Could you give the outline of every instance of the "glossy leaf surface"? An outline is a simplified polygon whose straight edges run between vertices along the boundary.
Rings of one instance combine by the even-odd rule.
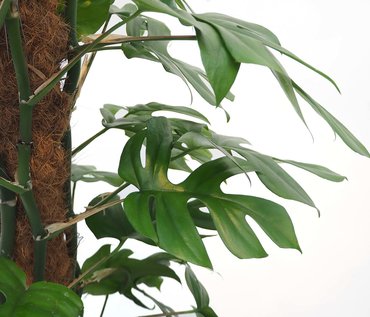
[[[5,296],[5,303],[0,305],[0,315],[10,317],[49,317],[51,314],[60,317],[79,317],[83,307],[81,299],[72,291],[63,285],[45,282],[38,282],[33,284],[29,287],[26,286],[26,278],[25,273],[10,260],[0,257],[0,292]]]
[[[147,124],[147,131],[137,134],[128,141],[122,154],[120,163],[119,174],[126,181],[136,186],[140,191],[129,195],[125,201],[125,211],[131,223],[138,232],[158,242],[160,247],[180,258],[204,266],[211,266],[203,244],[197,231],[188,209],[188,202],[195,198],[202,202],[210,212],[215,226],[224,242],[231,252],[240,258],[263,257],[267,255],[255,234],[245,219],[246,214],[251,216],[278,246],[299,249],[292,224],[289,217],[284,208],[272,202],[256,197],[224,194],[219,188],[220,184],[228,178],[242,172],[236,164],[227,158],[218,159],[204,164],[190,174],[186,180],[179,184],[175,185],[168,180],[167,173],[173,142],[170,126],[167,119],[160,117],[149,120]],[[254,170],[245,159],[234,158],[245,172]],[[140,151],[146,138],[146,159],[145,168],[141,165]]]

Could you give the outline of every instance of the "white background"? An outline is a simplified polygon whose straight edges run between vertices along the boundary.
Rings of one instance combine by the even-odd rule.
[[[241,136],[250,141],[257,150],[270,155],[324,165],[349,178],[344,183],[332,183],[290,167],[286,167],[311,196],[323,214],[319,219],[315,210],[301,204],[279,199],[264,189],[257,179],[253,179],[251,188],[244,176],[230,180],[227,191],[256,195],[275,200],[286,207],[293,220],[303,253],[277,248],[256,228],[270,257],[257,260],[240,260],[230,255],[218,238],[211,238],[206,242],[216,272],[194,268],[209,292],[212,306],[221,317],[345,317],[349,316],[370,317],[370,213],[369,192],[370,160],[350,151],[340,139],[335,140],[330,128],[302,101],[303,110],[314,137],[313,141],[269,71],[257,66],[243,65],[232,91],[236,96],[235,103],[223,102],[232,119],[227,125],[223,112],[206,105],[196,94],[193,106],[211,118],[213,130],[221,134]],[[281,59],[291,76],[316,99],[346,125],[370,149],[370,98],[368,93],[370,86],[370,2],[363,0],[343,1],[339,0],[260,0],[256,1],[236,0],[188,0],[196,12],[220,12],[268,27],[279,37],[282,45],[335,79],[343,92],[340,96],[329,83],[312,72],[286,58]],[[128,106],[154,101],[170,104],[188,106],[190,99],[186,86],[176,77],[165,72],[159,65],[137,59],[127,61],[121,52],[100,53],[84,88],[73,117],[74,147],[101,129],[99,109],[105,102]],[[75,157],[75,163],[96,165],[99,169],[116,171],[120,154],[126,139],[122,131],[110,131]],[[104,316],[122,316],[127,317],[153,314],[158,311],[145,311],[118,296],[111,296]],[[176,309],[183,310],[194,304],[186,288],[169,281],[164,287],[164,299]],[[104,185],[81,184],[78,189],[76,211],[82,211],[93,196],[112,189]],[[95,241],[92,235],[81,224],[80,260],[84,259],[94,253],[101,244],[115,241]],[[176,56],[199,65],[199,55],[195,43],[176,43],[171,46],[171,51]],[[86,317],[99,316],[104,297],[86,297]],[[138,243],[130,243],[137,251],[137,257],[142,257],[153,251]],[[171,20],[174,35],[191,33]]]

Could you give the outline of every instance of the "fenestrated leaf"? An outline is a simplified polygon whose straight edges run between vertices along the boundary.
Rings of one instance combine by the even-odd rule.
[[[178,76],[187,84],[190,83],[201,96],[208,102],[213,105],[215,105],[215,97],[213,93],[206,84],[208,79],[204,72],[200,69],[187,63],[174,58],[168,53],[167,47],[169,42],[167,41],[147,41],[142,43],[127,43],[122,45],[122,48],[127,58],[142,58],[161,63],[166,71]],[[129,23],[128,22],[127,34],[131,36],[139,36],[146,30],[150,36],[160,36],[171,35],[170,31],[164,23],[155,19],[147,17],[140,16]],[[233,99],[233,94],[228,94],[226,98]]]
[[[125,208],[127,208],[126,213],[131,223],[140,233],[149,238],[155,242],[158,242],[157,234],[154,227],[153,220],[150,213],[150,195],[143,196],[137,193],[131,193],[125,200]],[[135,217],[135,214],[131,215],[131,213],[136,213],[142,215],[139,217]]]
[[[235,32],[234,29],[229,29],[222,24],[210,23],[208,21],[206,13],[205,15],[195,15],[196,18],[203,22],[202,25],[207,24],[211,28],[220,34],[220,36],[225,44],[224,44],[234,59],[236,61],[242,63],[251,63],[266,66],[275,71],[281,72],[281,65],[276,62],[276,58],[274,58],[265,46],[259,41],[249,36],[247,36],[242,32],[237,29],[240,32]]]
[[[26,283],[26,275],[21,269],[17,267],[15,263],[3,257],[0,257],[0,291],[5,297],[5,303],[0,304],[0,315],[10,317],[22,317],[26,316],[33,317],[48,317],[52,314],[62,317],[79,317],[83,307],[81,299],[72,291],[63,285],[45,282],[38,282],[33,284],[27,288]]]
[[[203,33],[207,30],[205,42],[211,45],[211,36],[210,32],[215,34],[219,37],[219,41],[222,45],[217,50],[215,46],[209,50],[213,54],[220,54],[219,51],[226,51],[235,64],[240,63],[252,63],[268,67],[273,72],[281,87],[285,93],[303,122],[305,122],[293,89],[291,80],[283,67],[273,54],[267,49],[263,42],[242,32],[243,28],[230,28],[230,23],[217,23],[219,20],[208,21],[207,14],[194,16],[201,21],[197,26]],[[207,63],[213,64],[220,63],[225,63],[226,59],[219,56],[207,56],[203,61],[209,79],[212,85],[212,73],[207,70]],[[233,66],[229,65],[224,67],[215,67],[216,72],[215,77],[219,80],[224,80],[224,75],[226,70],[231,71]],[[262,33],[260,28],[260,32],[263,38],[270,38],[276,43],[277,39],[265,29]],[[203,57],[202,43],[202,39],[198,34],[198,41]],[[236,79],[234,78],[231,83]],[[214,85],[211,86],[215,89]],[[236,70],[235,77],[237,72]]]
[[[245,149],[246,150],[237,150],[238,153],[247,159],[250,164],[256,169],[256,174],[266,187],[273,192],[281,197],[298,201],[306,204],[317,209],[313,201],[298,183],[283,169],[270,157],[254,151]]]
[[[94,34],[103,24],[107,19],[109,15],[109,8],[113,0],[96,0],[92,1],[84,0],[78,0],[77,15],[77,31],[80,36],[85,35]]]
[[[210,214],[202,211],[200,208],[204,208],[205,206],[202,202],[198,200],[195,200],[188,203],[188,209],[195,224],[198,227],[210,230],[216,230],[213,220]]]
[[[82,165],[72,164],[71,181],[74,182],[80,181],[89,182],[94,182],[103,181],[111,185],[116,187],[120,186],[123,182],[122,178],[121,178],[115,173],[103,171],[97,171],[94,166],[86,165]]]
[[[189,149],[208,148],[222,148],[226,151],[234,151],[245,158],[263,183],[269,190],[283,198],[295,200],[316,208],[312,200],[298,183],[270,157],[244,147],[240,144],[245,143],[242,139],[229,137],[215,134],[216,133],[203,134],[188,132],[177,141],[186,143]]]
[[[290,164],[305,170],[314,174],[322,178],[335,182],[340,182],[346,179],[348,179],[344,176],[340,175],[329,169],[325,167],[320,165],[307,163],[299,162],[291,160],[283,160],[275,158],[273,159],[278,162]]]
[[[248,196],[237,196],[225,194],[219,188],[220,184],[231,176],[241,173],[241,169],[228,158],[221,158],[204,164],[191,173],[187,179],[180,184],[174,185],[167,179],[167,173],[173,142],[169,120],[159,117],[150,119],[147,124],[147,130],[132,137],[126,145],[122,153],[119,170],[120,176],[137,187],[140,191],[130,194],[126,200],[135,199],[136,203],[125,204],[125,211],[130,221],[137,231],[146,236],[148,230],[153,234],[157,232],[160,247],[180,258],[204,266],[210,266],[204,247],[195,229],[195,225],[189,213],[188,202],[194,199],[199,200],[209,211],[216,227],[229,250],[237,256],[242,258],[253,257],[265,257],[266,253],[245,219],[246,214],[255,219],[277,245],[284,247],[299,248],[290,219],[284,208],[274,203]],[[234,157],[245,173],[255,170],[246,160]],[[140,164],[140,150],[146,138],[146,168]],[[264,216],[268,217],[271,212],[274,216],[273,222],[263,221]],[[146,207],[139,210],[137,207],[141,201]],[[150,196],[153,202],[150,206],[147,202]]]
[[[326,121],[333,130],[343,141],[346,145],[354,151],[358,153],[367,157],[370,157],[370,154],[366,148],[347,128],[338,120],[309,95],[301,88],[295,83],[293,82],[294,88],[301,97]]]
[[[291,58],[314,71],[331,82],[337,89],[339,92],[339,89],[335,82],[330,77],[301,59],[293,53],[281,46],[279,41],[275,34],[274,34],[269,30],[262,26],[218,13],[207,13],[203,14],[196,14],[196,18],[211,24],[218,30],[228,39],[230,34],[234,34],[235,37],[245,39],[247,38],[254,39],[262,45],[272,48],[281,53]],[[243,43],[248,44],[248,40]]]

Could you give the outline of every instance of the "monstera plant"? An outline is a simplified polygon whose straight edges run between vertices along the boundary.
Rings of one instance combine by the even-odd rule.
[[[210,235],[219,235],[228,250],[238,258],[261,258],[268,255],[247,219],[252,218],[278,247],[301,250],[292,223],[284,207],[275,202],[243,192],[239,194],[227,194],[220,187],[232,176],[243,173],[248,183],[249,175],[255,174],[266,188],[282,198],[294,200],[315,208],[315,204],[302,187],[281,167],[281,163],[293,165],[330,181],[340,182],[345,178],[323,166],[277,158],[258,152],[243,138],[218,134],[211,128],[206,116],[190,105],[166,105],[157,100],[143,105],[139,95],[136,105],[126,106],[107,104],[101,108],[103,129],[81,144],[71,146],[70,118],[81,90],[97,53],[108,50],[122,50],[122,58],[131,59],[138,58],[161,64],[166,72],[180,77],[190,90],[194,90],[213,107],[220,107],[224,99],[234,100],[231,89],[242,63],[259,65],[270,69],[302,123],[306,124],[298,100],[298,95],[318,113],[351,150],[368,157],[368,152],[352,133],[292,79],[274,53],[281,53],[312,70],[339,90],[332,79],[282,46],[275,34],[262,26],[217,13],[195,13],[185,0],[131,0],[123,4],[113,0],[0,0],[0,189],[1,203],[0,316],[51,316],[71,317],[84,315],[81,294],[106,295],[118,293],[145,308],[150,301],[163,312],[157,316],[178,316],[192,313],[199,317],[218,316],[211,307],[207,292],[191,269],[191,264],[212,268],[212,263],[202,239]],[[128,140],[122,150],[118,171],[99,171],[93,166],[72,164],[73,157],[100,136],[111,129],[123,130]],[[160,290],[167,277],[181,283],[179,272],[173,268],[174,262],[185,268],[184,279],[195,300],[195,306],[184,312],[177,312],[161,302],[150,292],[151,287]],[[109,237],[117,240],[117,246],[105,244],[83,263],[77,261],[77,222],[84,221],[97,239]],[[75,214],[73,205],[78,182],[99,182],[105,182],[115,187],[114,191],[94,197],[84,212]],[[169,42],[174,41],[197,41],[203,67],[199,68],[172,56],[168,48]],[[125,244],[129,238],[163,250],[140,260]],[[188,29],[188,34],[177,35],[158,17],[169,16]],[[168,177],[170,170],[180,170],[188,175],[182,182],[175,184]]]

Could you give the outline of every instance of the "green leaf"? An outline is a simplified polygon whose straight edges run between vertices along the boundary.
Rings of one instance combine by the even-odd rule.
[[[176,185],[171,183],[167,177],[171,152],[174,145],[171,130],[170,121],[165,118],[159,117],[150,119],[147,123],[147,130],[133,136],[127,143],[122,153],[119,168],[119,173],[122,178],[137,187],[139,191],[129,195],[125,202],[125,211],[129,220],[137,231],[144,235],[154,237],[156,232],[158,239],[158,245],[170,253],[184,260],[200,265],[210,267],[210,262],[191,215],[194,211],[191,201],[195,199],[202,203],[208,210],[219,233],[225,244],[233,254],[241,258],[258,257],[265,257],[266,253],[244,217],[248,215],[255,220],[277,245],[284,247],[299,248],[291,221],[284,208],[274,203],[254,197],[224,194],[219,187],[221,183],[231,176],[244,172],[255,171],[254,167],[245,160],[235,157],[236,164],[228,158],[220,158],[202,165],[189,175],[185,181]],[[141,149],[144,143],[147,143],[146,154],[146,163],[144,168],[140,162]],[[272,222],[263,219],[271,216]],[[150,197],[152,204],[148,203]],[[200,208],[198,203],[195,208]]]
[[[340,175],[325,167],[320,165],[307,163],[299,162],[291,160],[283,160],[275,158],[274,159],[274,160],[281,163],[285,163],[293,165],[299,168],[303,169],[316,175],[327,180],[335,182],[340,182],[346,179],[348,179],[344,176]]]
[[[84,262],[81,271],[84,275],[83,282],[84,287],[83,292],[95,295],[103,295],[112,294],[118,291],[123,283],[127,283],[129,279],[128,273],[124,270],[109,267],[108,262],[111,256],[110,245],[103,245],[98,251]],[[131,250],[124,249],[118,252],[120,259],[127,259],[132,254]]]
[[[105,122],[110,123],[114,121],[117,113],[122,110],[125,110],[125,108],[123,107],[111,104],[105,104],[100,110],[101,113]]]
[[[210,123],[206,117],[196,110],[188,107],[178,106],[172,106],[154,102],[146,104],[141,104],[131,107],[126,108],[128,112],[127,116],[131,115],[135,115],[139,116],[144,115],[146,116],[151,115],[155,112],[161,111],[165,111],[177,113],[186,115],[195,118],[199,119],[207,123]]]
[[[219,105],[223,98],[226,96],[235,80],[238,72],[240,64],[238,60],[231,56],[229,51],[226,48],[219,34],[213,27],[205,23],[199,22],[197,25],[197,37],[202,59],[207,75],[216,97],[216,104]]]
[[[109,15],[109,8],[113,0],[78,0],[77,9],[77,32],[80,36],[85,35],[94,34],[103,24],[107,19]]]
[[[26,286],[26,278],[25,273],[18,268],[15,263],[5,258],[0,257],[0,291],[5,297],[5,303],[0,304],[0,315],[10,317],[22,317],[26,316],[33,317],[48,317],[52,315],[63,317],[79,317],[83,307],[81,299],[72,291],[63,285],[45,282],[39,282],[32,284],[28,289]]]
[[[235,163],[235,159],[227,152],[234,151],[246,159],[261,181],[269,190],[283,198],[295,200],[316,208],[312,200],[298,183],[283,169],[271,157],[246,148],[240,145],[247,142],[242,139],[219,135],[213,132],[205,133],[201,134],[192,132],[188,132],[179,138],[178,142],[182,142],[186,144],[189,150],[204,148],[224,149],[223,153],[230,159]],[[243,170],[239,165],[238,167]]]
[[[5,21],[6,16],[10,7],[11,0],[3,0],[0,4],[0,30],[1,30]]]
[[[293,87],[293,82],[289,76],[287,74],[283,68],[282,67],[282,72],[272,71],[275,77],[279,83],[282,89],[289,100],[291,104],[300,118],[307,128],[309,130],[301,110],[295,93]]]
[[[116,204],[116,205],[109,207],[102,211],[92,216],[85,219],[86,224],[93,233],[97,239],[108,237],[115,238],[119,240],[123,238],[135,237],[137,235],[135,231],[129,222],[124,212],[121,204]],[[94,199],[89,205],[94,205],[100,201],[100,197]],[[110,200],[112,201],[121,199],[119,196],[115,196]]]
[[[86,272],[101,262],[105,259],[107,259],[110,254],[111,246],[112,245],[103,245],[94,255],[87,259],[85,261],[81,269],[81,272],[84,273]],[[97,267],[94,269],[98,269],[98,265]]]
[[[248,160],[248,161],[256,170],[256,174],[265,186],[271,191],[281,197],[301,202],[317,209],[313,201],[298,183],[283,169],[270,157],[254,151],[246,149],[240,149],[236,151]]]
[[[217,30],[224,43],[225,47],[236,61],[242,63],[251,63],[266,66],[275,71],[281,72],[281,66],[263,44],[259,41],[243,33],[241,28],[228,28],[229,24],[221,23],[220,24],[215,22],[210,23],[207,18],[207,14],[202,15],[194,15],[198,20],[204,22],[201,24],[207,24],[210,28]],[[217,22],[221,22],[218,19]]]
[[[167,48],[169,41],[157,41],[149,42],[147,41],[143,43],[131,43],[123,44],[122,48],[127,58],[142,58],[161,63],[166,71],[178,76],[187,84],[190,83],[201,96],[208,102],[213,105],[216,104],[215,97],[213,93],[206,84],[208,80],[204,72],[200,69],[187,63],[174,58],[168,52]],[[150,36],[162,36],[171,34],[167,26],[160,21],[148,17],[140,16],[129,23],[128,22],[127,34],[130,36],[139,36],[146,30]],[[229,99],[233,98],[232,94],[227,94]]]
[[[130,219],[130,223],[134,226],[136,230],[153,241],[157,243],[158,239],[157,234],[155,230],[153,220],[150,213],[150,194],[145,197],[137,193],[131,193],[125,200],[124,204],[127,209],[126,213],[128,218]],[[135,214],[140,214],[142,217],[135,217]]]
[[[118,6],[112,5],[110,6],[109,11],[110,14],[114,14],[118,15],[121,19],[125,19],[137,11],[137,6],[132,3],[127,3],[121,8],[116,7]]]
[[[355,152],[370,158],[370,154],[366,148],[347,128],[316,101],[310,96],[301,88],[295,83],[293,82],[294,88],[301,97],[325,120],[337,135],[342,139],[345,144]]]
[[[160,310],[165,314],[167,314],[164,316],[173,317],[178,317],[178,316],[172,308],[166,305],[149,294],[144,291],[140,289],[138,289],[139,291],[147,297],[151,299]]]
[[[123,180],[115,173],[103,171],[97,171],[94,166],[86,165],[80,165],[72,164],[71,181],[74,182],[80,181],[89,182],[94,182],[103,181],[113,186],[117,187],[123,184]]]
[[[212,308],[208,307],[205,307],[199,310],[200,314],[201,312],[201,317],[218,317],[216,313],[214,312]]]
[[[84,277],[84,292],[95,295],[102,295],[111,294],[117,292],[132,300],[139,305],[147,308],[143,303],[132,294],[132,290],[137,288],[137,285],[155,279],[156,283],[164,277],[168,277],[180,282],[180,280],[176,273],[169,267],[169,261],[163,262],[162,256],[154,256],[139,260],[128,257],[132,254],[132,251],[125,249],[110,255],[109,246],[104,246],[92,257],[86,261],[83,267],[83,272],[97,264],[102,260],[106,259],[93,273]]]
[[[225,36],[228,37],[229,33],[233,34],[239,38],[248,38],[259,42],[259,45],[263,45],[271,48],[291,58],[317,73],[332,83],[337,89],[339,92],[339,89],[335,82],[330,77],[314,67],[310,65],[288,50],[282,47],[277,37],[269,30],[262,26],[248,22],[225,15],[217,13],[196,14],[196,18],[211,24],[221,32],[225,32]],[[248,39],[247,41],[244,43],[248,43]]]
[[[187,285],[189,289],[193,295],[196,302],[197,308],[201,308],[208,307],[209,305],[209,297],[207,292],[203,285],[200,283],[193,271],[189,265],[186,266],[185,274],[185,278]]]
[[[200,69],[196,67],[174,58],[169,54],[167,48],[169,41],[155,41],[139,44],[135,43],[122,45],[124,52],[128,58],[137,57],[143,58],[162,63],[165,70],[178,76],[186,83],[189,82],[202,97],[208,102],[213,105],[216,105],[215,96],[205,83],[208,79],[204,72]],[[127,31],[128,35],[135,36],[139,36],[146,30],[150,36],[156,36],[171,35],[170,30],[161,22],[152,18],[140,16],[129,23]],[[226,96],[228,99],[233,100],[233,95],[228,92]],[[195,23],[200,24],[194,20]]]
[[[206,206],[200,201],[198,200],[194,200],[188,203],[188,209],[195,224],[198,227],[210,230],[216,230],[213,220],[210,214],[202,211],[201,212],[200,208],[204,208]]]
[[[191,14],[183,10],[178,9],[176,6],[171,5],[171,3],[166,3],[163,1],[143,0],[133,0],[133,1],[138,7],[140,11],[163,13],[178,18],[182,23],[186,23],[188,25],[192,25],[196,24],[196,21]]]

